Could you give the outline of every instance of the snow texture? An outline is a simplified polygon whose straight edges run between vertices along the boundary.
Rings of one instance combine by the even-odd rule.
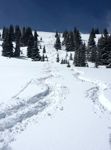
[[[21,48],[23,55],[20,59],[0,57],[0,127],[0,149],[3,150],[59,150],[75,150],[73,149],[82,150],[111,150],[111,100],[111,70],[103,67],[98,69],[93,67],[93,64],[89,64],[90,68],[79,68],[72,65],[73,61],[70,61],[71,65],[71,68],[67,68],[66,65],[61,65],[58,63],[56,63],[56,59],[57,53],[53,46],[55,41],[55,33],[42,32],[38,32],[40,38],[41,36],[43,40],[41,43],[42,47],[45,45],[47,53],[49,60],[48,62],[34,62],[26,57],[26,48]],[[64,50],[60,51],[59,50],[60,60],[66,56],[66,52]],[[82,34],[82,39],[87,43],[89,35],[87,34]],[[96,42],[100,36],[99,34],[96,38]],[[71,54],[67,53],[68,57]],[[0,52],[2,49],[0,46]]]

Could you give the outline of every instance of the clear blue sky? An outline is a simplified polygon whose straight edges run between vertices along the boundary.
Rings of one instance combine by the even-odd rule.
[[[111,17],[111,0],[60,0],[1,0],[0,3],[0,27],[11,24],[25,25],[29,25],[35,29],[47,31],[54,31],[56,30],[61,31],[67,29],[73,29],[75,25],[76,26],[83,32],[89,32],[92,27],[99,27],[101,28],[108,27],[110,23]]]

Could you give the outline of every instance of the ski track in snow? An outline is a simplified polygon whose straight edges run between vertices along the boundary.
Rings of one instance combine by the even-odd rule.
[[[73,76],[78,80],[82,82],[86,82],[91,84],[94,86],[92,87],[86,91],[86,97],[90,98],[92,101],[94,103],[98,105],[99,105],[101,111],[108,110],[106,111],[111,112],[111,101],[110,103],[109,99],[106,98],[104,93],[108,88],[107,84],[103,83],[100,81],[94,81],[90,79],[83,77],[82,78],[82,73],[80,71],[72,69],[72,71],[76,72],[72,74],[74,75]]]
[[[49,87],[45,84],[44,83],[45,88],[46,89],[36,95],[28,99],[28,101],[21,100],[16,104],[5,108],[3,112],[0,113],[0,149],[4,149],[8,143],[12,141],[14,137],[13,136],[13,132],[15,129],[16,127],[16,133],[17,131],[17,127],[19,131],[21,127],[20,124],[21,124],[26,120],[32,117],[45,109],[49,104],[49,102],[48,101],[44,101],[44,98],[48,96],[49,95],[51,91],[50,87]],[[21,90],[23,92],[27,87],[26,85],[24,89],[23,87],[23,91]],[[28,85],[29,85],[33,82],[31,80]]]
[[[25,128],[28,124],[29,123],[31,118],[41,112],[42,112],[51,105],[55,108],[55,107],[58,108],[58,104],[61,103],[62,100],[59,99],[65,99],[64,92],[64,90],[67,91],[67,89],[66,87],[61,85],[56,82],[55,79],[56,78],[60,77],[58,73],[56,73],[56,70],[52,69],[49,63],[48,62],[46,67],[45,65],[45,71],[44,69],[45,76],[39,79],[33,79],[28,82],[12,99],[12,103],[10,106],[10,103],[3,107],[1,103],[0,108],[0,149],[3,150],[5,149],[6,150],[8,149],[8,145],[11,141],[15,140],[15,135],[25,129]],[[20,99],[18,98],[20,94],[24,92],[31,84],[36,84],[38,87],[39,85],[43,86],[43,91],[28,99],[29,100]],[[15,100],[15,102],[13,105],[13,100]],[[50,81],[52,78],[53,82]]]
[[[106,112],[107,114],[107,111],[110,116],[111,112],[111,101],[109,99],[105,97],[105,93],[104,92],[108,90],[111,90],[111,88],[109,87],[110,86],[100,81],[94,81],[90,79],[83,77],[82,78],[82,73],[78,70],[72,69],[72,71],[76,72],[72,74],[74,75],[73,76],[78,80],[81,82],[85,82],[89,83],[93,85],[91,88],[86,91],[86,97],[90,98],[95,105],[99,107],[99,111],[103,112],[102,113]],[[109,133],[109,142],[111,148],[111,133]],[[111,131],[111,128],[109,124],[108,129],[110,129]]]

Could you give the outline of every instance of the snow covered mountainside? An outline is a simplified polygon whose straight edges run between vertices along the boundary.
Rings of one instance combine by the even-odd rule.
[[[70,150],[111,150],[111,70],[103,67],[99,68],[95,68],[91,65],[87,68],[74,67],[71,61],[71,68],[67,68],[67,66],[56,62],[57,53],[55,49],[54,50],[55,35],[54,33],[38,32],[39,36],[44,40],[41,42],[42,48],[45,44],[48,57],[49,60],[44,62],[36,62],[32,61],[26,57],[26,47],[21,49],[23,57],[19,59],[13,58],[7,58],[0,56],[0,125],[0,150]],[[82,39],[87,43],[89,35],[82,34]],[[67,54],[62,49],[59,53],[61,59]],[[2,50],[0,46],[0,54]],[[97,39],[100,37],[98,35]]]

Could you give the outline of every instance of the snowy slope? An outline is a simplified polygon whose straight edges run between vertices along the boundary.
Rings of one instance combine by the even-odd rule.
[[[1,56],[0,59],[0,89],[1,93],[0,100],[0,149],[7,150],[25,150],[23,149],[32,150],[62,150],[60,149],[69,150],[75,150],[73,149],[82,150],[110,150],[110,135],[111,115],[110,117],[111,109],[111,99],[110,101],[111,93],[111,70],[109,69],[101,68],[97,69],[93,68],[75,68],[72,64],[71,68],[67,68],[66,65],[61,65],[55,61],[57,53],[53,47],[55,40],[54,33],[39,32],[39,36],[43,38],[42,46],[46,46],[47,53],[49,57],[49,62],[33,62],[25,57],[23,59],[5,58]],[[60,59],[66,55],[65,51],[60,51]],[[88,35],[82,35],[83,40],[87,43]],[[26,54],[26,48],[22,48],[24,57]]]

